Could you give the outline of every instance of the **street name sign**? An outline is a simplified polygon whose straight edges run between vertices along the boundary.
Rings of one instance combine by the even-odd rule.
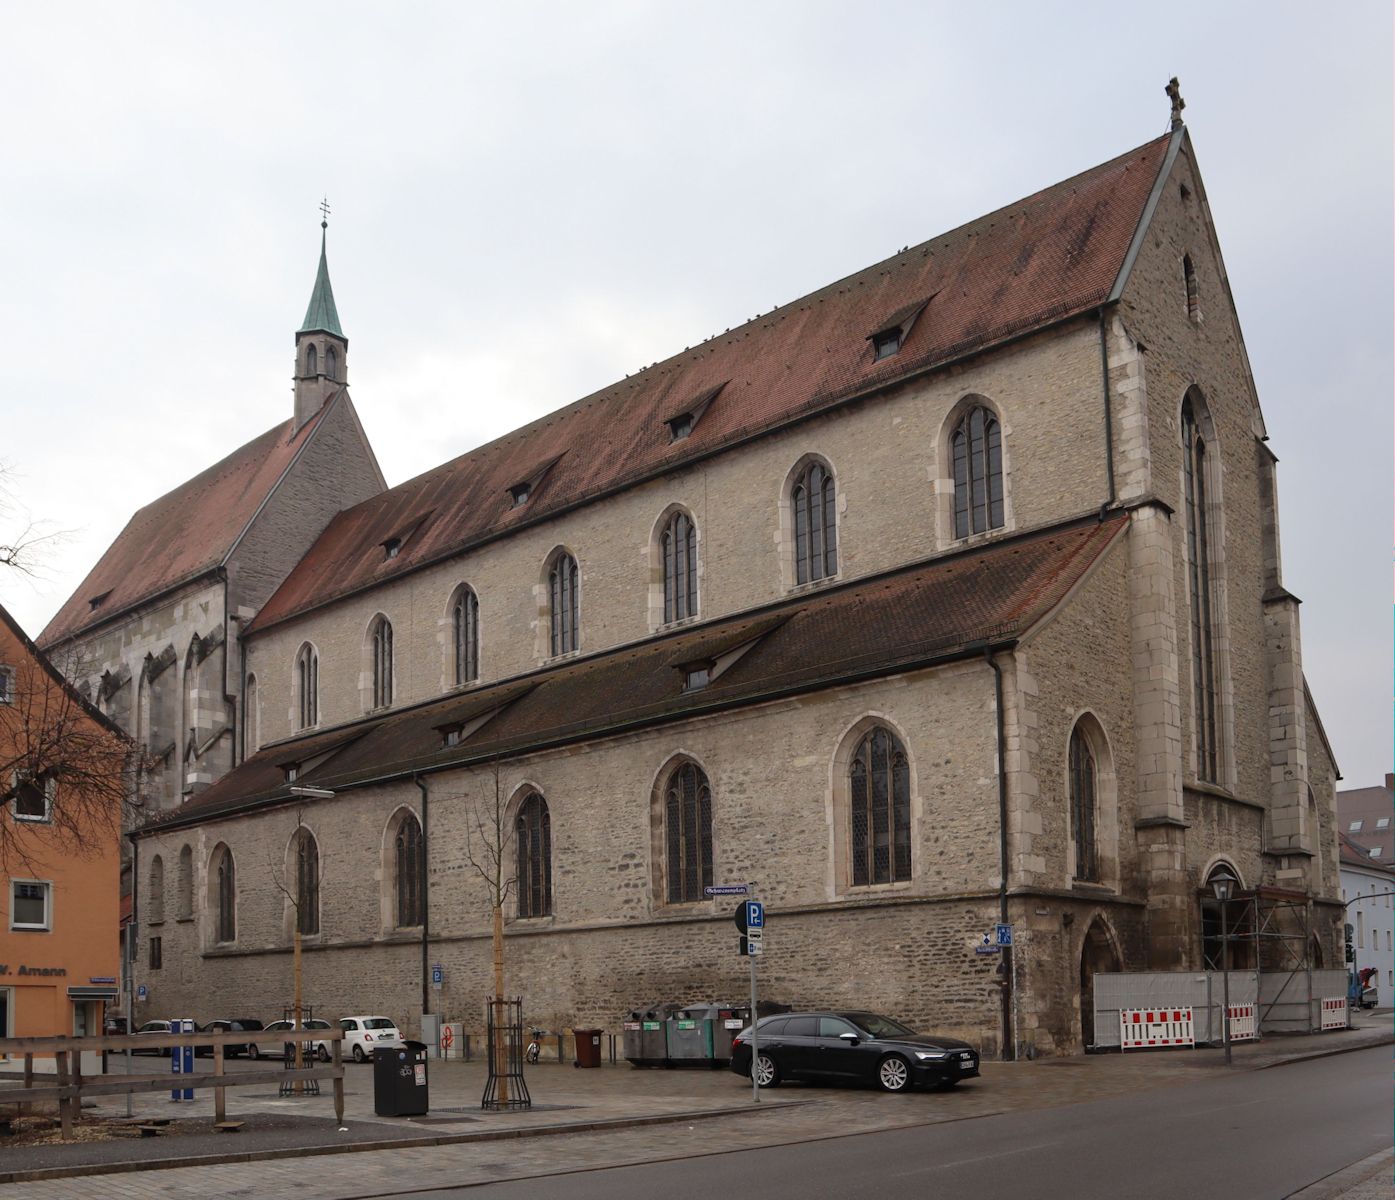
[[[749,894],[749,885],[743,884],[735,884],[733,885],[710,885],[704,888],[704,893],[709,896],[730,896],[739,895],[743,896]]]

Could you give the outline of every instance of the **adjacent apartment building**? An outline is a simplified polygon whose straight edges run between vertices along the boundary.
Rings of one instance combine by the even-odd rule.
[[[105,1007],[117,999],[120,975],[119,914],[119,870],[122,815],[130,766],[130,742],[66,680],[4,609],[0,609],[0,882],[0,1037],[98,1034],[102,1031]]]

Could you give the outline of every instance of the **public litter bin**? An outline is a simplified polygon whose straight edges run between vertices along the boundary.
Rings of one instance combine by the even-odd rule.
[[[574,1068],[597,1068],[601,1066],[601,1049],[602,1031],[593,1029],[573,1029],[575,1048]]]
[[[683,1009],[672,1015],[665,1021],[668,1056],[673,1066],[711,1066],[713,1062],[713,1014],[718,1010],[712,1005],[694,1005]]]
[[[414,1116],[427,1114],[429,1107],[429,1095],[427,1069],[427,1046],[423,1042],[407,1040],[399,1047],[376,1047],[373,1052],[375,1113],[379,1116]]]

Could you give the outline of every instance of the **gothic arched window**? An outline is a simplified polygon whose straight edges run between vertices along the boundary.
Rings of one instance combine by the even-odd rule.
[[[414,814],[407,813],[399,823],[394,837],[395,887],[395,925],[400,928],[421,926],[423,913],[422,898],[423,844],[421,825]]]
[[[525,918],[546,916],[552,913],[550,816],[546,802],[538,793],[532,793],[521,804],[515,822],[517,850],[518,917]]]
[[[670,775],[664,793],[667,897],[669,904],[705,900],[704,889],[713,883],[712,801],[710,785],[704,772],[693,763],[679,765]]]
[[[178,860],[176,888],[176,918],[182,920],[190,919],[193,914],[193,875],[192,848],[186,844],[180,850]]]
[[[318,653],[311,644],[307,643],[301,647],[296,659],[296,685],[299,729],[311,728],[318,724]]]
[[[674,513],[667,522],[661,535],[661,555],[663,567],[664,616],[665,623],[683,620],[697,615],[698,607],[697,573],[697,536],[695,526],[687,514],[680,511]]]
[[[479,627],[478,600],[471,588],[462,586],[459,590],[451,609],[452,637],[454,668],[454,685],[459,686],[476,681],[479,676]]]
[[[164,921],[164,904],[165,876],[163,860],[160,855],[155,855],[151,862],[148,883],[148,923],[156,924]]]
[[[861,739],[850,764],[850,796],[852,885],[859,886],[897,882],[911,878],[910,780],[908,758],[899,740],[887,729],[878,725]]]
[[[325,375],[332,381],[337,380],[338,369],[337,354],[333,346],[328,346],[325,352]]]
[[[381,615],[373,624],[371,636],[371,678],[372,690],[370,707],[376,709],[390,706],[393,701],[393,631],[390,622]]]
[[[319,853],[316,840],[308,830],[302,828],[298,833],[295,844],[296,894],[296,917],[297,929],[302,935],[317,934],[320,928],[320,894]]]
[[[225,845],[216,854],[216,862],[214,874],[215,924],[216,942],[229,943],[236,941],[236,884],[235,865],[232,853]]]
[[[997,418],[983,405],[975,405],[963,416],[951,438],[951,454],[954,482],[954,519],[955,537],[960,538],[1004,526],[1004,497],[1000,427]]]
[[[306,360],[306,375],[317,375],[317,352],[315,344],[311,343],[307,345]]]
[[[1209,782],[1217,781],[1217,742],[1215,634],[1209,529],[1208,450],[1190,392],[1182,403],[1181,420],[1183,446],[1187,567],[1190,608],[1190,630],[1195,738],[1195,769],[1198,780]]]
[[[794,540],[795,578],[797,585],[832,577],[837,571],[836,486],[832,472],[821,462],[815,461],[808,464],[793,482],[790,495]]]
[[[578,593],[579,573],[576,561],[569,553],[561,552],[555,559],[549,571],[550,637],[550,653],[554,656],[570,653],[579,648],[579,598]]]
[[[1074,849],[1074,878],[1083,881],[1099,881],[1099,857],[1097,839],[1097,799],[1098,795],[1096,758],[1079,724],[1071,732],[1069,747],[1069,774],[1072,836]]]

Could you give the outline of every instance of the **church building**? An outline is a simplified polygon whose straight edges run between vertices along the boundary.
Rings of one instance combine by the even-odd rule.
[[[141,966],[150,1015],[277,1014],[290,997],[292,934],[302,934],[306,996],[318,1013],[385,1012],[414,1030],[424,1012],[476,1027],[492,986],[490,885],[506,887],[507,990],[538,1025],[612,1028],[635,1005],[742,996],[747,976],[721,885],[749,884],[768,909],[761,989],[787,1005],[865,1007],[975,1042],[987,1054],[1070,1053],[1091,1042],[1090,980],[1096,970],[1197,970],[1208,957],[1210,875],[1226,867],[1247,896],[1296,896],[1311,920],[1313,958],[1339,962],[1334,760],[1303,682],[1298,600],[1282,586],[1276,470],[1192,143],[1175,107],[1171,133],[716,336],[394,488],[385,489],[346,392],[346,353],[324,261],[297,345],[295,416],[139,513],[43,635],[46,648],[74,650],[91,693],[152,755],[150,819],[137,830],[141,933],[161,936],[162,966]],[[1016,933],[1010,955],[977,952],[999,922]]]

